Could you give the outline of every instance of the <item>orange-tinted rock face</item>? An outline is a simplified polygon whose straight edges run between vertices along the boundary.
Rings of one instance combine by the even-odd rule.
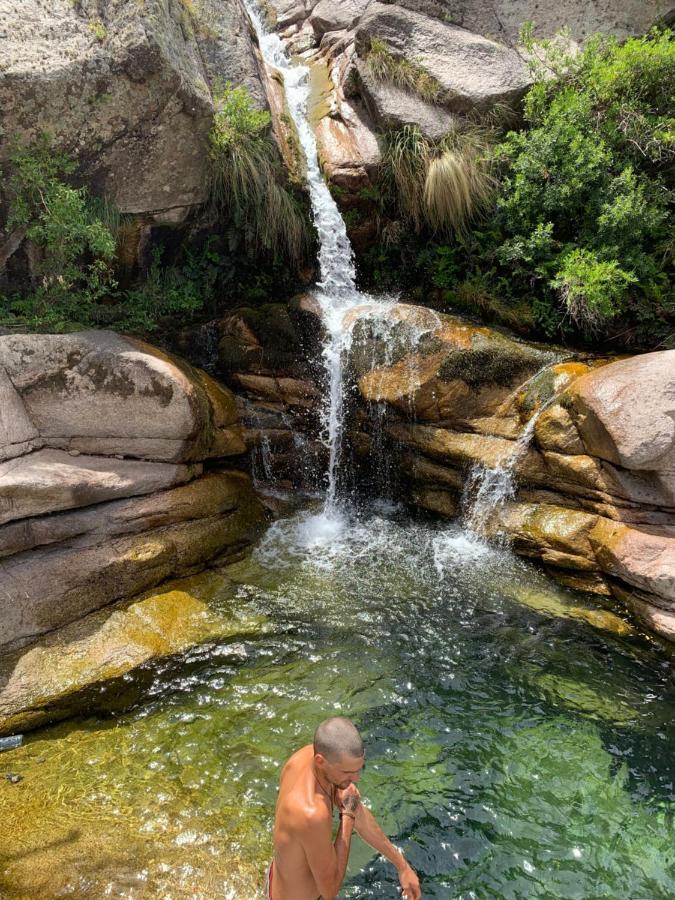
[[[507,504],[497,503],[486,525],[490,533],[507,535],[516,551],[541,560],[550,570],[597,592],[640,595],[631,608],[651,627],[666,635],[675,611],[675,350],[622,360],[562,360],[555,354],[450,316],[418,311],[400,304],[390,308],[391,332],[407,351],[399,350],[394,361],[359,372],[358,385],[362,398],[391,407],[387,434],[405,449],[402,466],[413,503],[448,518],[462,514],[458,502],[472,467],[510,472],[516,494]],[[371,329],[366,340],[377,341],[377,330]],[[362,360],[379,358],[373,353],[362,353]]]
[[[675,350],[645,354],[618,361],[589,373],[574,383],[570,391],[570,410],[588,452],[625,468],[667,473],[675,471]]]

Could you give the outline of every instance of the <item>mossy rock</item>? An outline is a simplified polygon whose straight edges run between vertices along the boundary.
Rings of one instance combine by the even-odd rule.
[[[451,381],[457,378],[472,386],[492,383],[502,386],[515,385],[523,381],[549,362],[554,362],[557,356],[551,351],[520,342],[499,332],[477,327],[470,335],[470,349],[459,348],[451,353],[439,370],[439,377],[445,381]]]

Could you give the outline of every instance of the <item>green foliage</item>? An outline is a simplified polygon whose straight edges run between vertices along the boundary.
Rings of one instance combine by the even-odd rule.
[[[415,62],[402,58],[395,57],[388,46],[381,40],[372,38],[366,58],[366,64],[373,77],[378,80],[391,82],[415,94],[424,100],[431,103],[442,103],[445,93],[442,85],[421,66]]]
[[[459,148],[444,141],[434,145],[413,128],[385,138],[385,183],[393,184],[386,211],[390,218],[407,220],[429,242],[416,256],[416,274],[449,303],[520,330],[531,328],[550,337],[632,344],[654,348],[673,345],[675,301],[671,285],[673,246],[670,212],[672,201],[672,162],[675,155],[675,122],[672,111],[672,74],[675,69],[675,42],[669,29],[619,43],[614,38],[592,37],[581,52],[572,49],[564,33],[551,41],[534,42],[530,27],[523,34],[537,80],[524,101],[525,126],[507,134],[491,149],[488,133],[461,132],[451,137],[462,142]],[[383,242],[378,252],[394,258]],[[479,215],[491,206],[490,216]]]
[[[200,238],[170,254],[155,246],[147,273],[125,290],[119,290],[113,276],[119,253],[123,258],[126,220],[110,203],[68,183],[76,170],[73,162],[50,147],[46,139],[35,146],[16,150],[7,182],[11,198],[6,230],[20,233],[32,242],[32,284],[22,291],[0,297],[0,325],[42,331],[66,331],[84,327],[108,327],[148,335],[160,329],[178,328],[205,315],[217,316],[224,296],[230,302],[259,303],[273,294],[279,299],[295,288],[296,278],[283,257],[248,254],[241,228],[227,222],[222,233]],[[242,126],[255,130],[261,120],[242,115]],[[131,229],[131,241],[135,241],[135,230]]]
[[[211,161],[211,199],[217,211],[226,213],[245,232],[249,246],[256,249],[282,255],[293,265],[300,265],[306,258],[311,241],[308,216],[300,201],[287,186],[276,147],[268,133],[270,122],[269,113],[255,109],[246,88],[227,85],[218,98],[219,107],[209,136]]]
[[[407,125],[402,129],[385,136],[383,160],[383,180],[395,189],[395,201],[400,216],[411,223],[418,232],[423,229],[448,234],[461,234],[471,220],[477,218],[490,202],[495,184],[485,152],[488,142],[488,133],[477,128],[449,132],[441,141],[435,142],[424,136],[417,126]]]
[[[101,19],[97,19],[89,23],[89,29],[97,41],[101,43],[105,40],[107,33],[106,28],[100,20]]]
[[[670,115],[668,76],[675,70],[675,44],[669,31],[631,39],[620,45],[613,39],[592,38],[583,52],[571,57],[551,43],[540,45],[539,61],[560,77],[537,81],[525,101],[525,113],[531,128],[508,134],[495,153],[505,168],[497,207],[498,240],[486,251],[502,266],[510,266],[516,293],[533,294],[533,309],[545,332],[578,330],[585,337],[608,332],[611,323],[625,315],[639,324],[638,339],[647,331],[664,338],[673,300],[668,294],[666,269],[672,257],[667,219],[671,193],[661,172],[673,154],[673,121]]]
[[[27,297],[3,298],[0,310],[0,321],[12,324],[18,319],[30,322],[36,327],[61,327],[67,322],[86,321],[92,305],[114,288],[112,262],[115,252],[115,238],[107,223],[96,215],[91,197],[86,189],[71,186],[65,179],[75,171],[72,162],[51,148],[44,139],[31,147],[18,148],[11,157],[12,170],[8,182],[10,200],[7,227],[8,231],[21,230],[35,247],[32,277],[33,289]]]
[[[248,140],[256,140],[264,134],[271,124],[271,118],[269,112],[257,109],[253,106],[248,89],[244,86],[235,87],[228,85],[220,93],[218,98],[219,108],[214,117],[212,129],[209,136],[212,152],[217,157],[222,151],[232,148]]]
[[[120,330],[146,334],[156,331],[162,321],[177,320],[182,324],[190,322],[202,308],[207,291],[203,272],[199,271],[197,260],[190,255],[184,267],[163,267],[161,260],[161,252],[156,248],[148,273],[142,283],[126,292],[122,303],[112,307],[107,307],[107,322],[104,308],[96,323],[111,325]]]
[[[623,271],[616,260],[601,261],[593,252],[577,247],[572,250],[560,260],[560,268],[551,283],[552,288],[557,289],[573,321],[588,332],[599,331],[603,323],[613,318],[621,312],[627,286],[638,281],[632,273]]]

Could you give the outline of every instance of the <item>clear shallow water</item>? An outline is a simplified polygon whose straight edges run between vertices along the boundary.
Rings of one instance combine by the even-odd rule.
[[[41,730],[23,748],[0,755],[0,772],[21,772],[25,778],[16,786],[0,781],[0,896],[258,897],[270,848],[270,833],[279,767],[324,716],[340,713],[354,717],[368,742],[368,767],[360,786],[381,823],[421,873],[425,898],[607,897],[654,898],[675,895],[673,761],[675,693],[668,679],[672,657],[636,634],[607,606],[557,587],[525,563],[478,543],[460,530],[404,520],[384,511],[342,525],[305,512],[273,525],[253,557],[228,569],[229,581],[207,580],[204,595],[217,610],[236,612],[242,632],[225,642],[195,649],[178,662],[154,669],[155,679],[133,711],[108,719],[92,719]],[[396,898],[396,873],[356,839],[342,897]]]

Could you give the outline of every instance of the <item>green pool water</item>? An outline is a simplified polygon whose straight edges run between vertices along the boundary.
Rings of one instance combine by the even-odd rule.
[[[33,733],[23,747],[0,755],[0,771],[23,774],[18,785],[0,779],[0,897],[256,898],[261,892],[280,766],[294,749],[310,740],[315,724],[332,713],[352,716],[367,740],[367,769],[359,787],[383,826],[421,874],[424,898],[654,898],[675,896],[674,765],[675,695],[670,651],[633,631],[610,604],[562,589],[526,563],[452,528],[376,512],[336,524],[305,511],[273,525],[251,558],[232,566],[207,596],[210,604],[240,620],[242,631],[154,668],[152,683],[131,710],[104,718],[76,720]],[[395,871],[355,838],[342,897],[398,898]]]

